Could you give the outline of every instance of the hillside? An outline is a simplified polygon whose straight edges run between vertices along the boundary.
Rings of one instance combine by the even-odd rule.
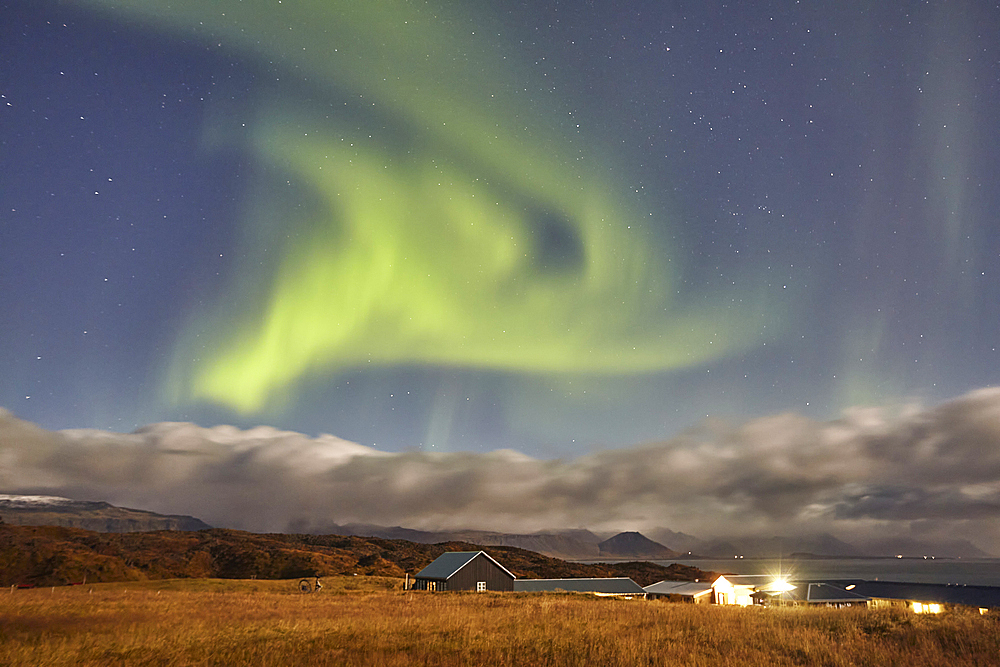
[[[413,575],[445,551],[477,550],[481,547],[460,541],[428,545],[401,540],[331,535],[258,534],[222,529],[185,532],[104,533],[54,526],[17,526],[0,524],[0,585],[32,584],[49,586],[77,582],[118,581],[196,577],[282,579],[297,577],[358,574],[403,577],[406,572]],[[602,564],[571,563],[515,547],[492,546],[482,548],[520,578],[546,578],[627,576],[644,586],[665,579],[686,580],[710,576],[699,569],[676,564],[667,567],[641,562]]]

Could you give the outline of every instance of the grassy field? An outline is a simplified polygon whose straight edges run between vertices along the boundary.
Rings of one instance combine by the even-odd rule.
[[[0,592],[0,665],[738,665],[747,667],[793,665],[1000,665],[1000,618],[995,614],[982,616],[972,611],[920,616],[901,610],[745,609],[648,601],[627,601],[571,595],[403,592],[400,580],[374,577],[328,577],[320,594],[298,594],[294,581],[168,580],[7,591]]]

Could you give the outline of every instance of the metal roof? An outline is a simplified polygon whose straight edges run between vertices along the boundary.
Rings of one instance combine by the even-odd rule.
[[[806,598],[808,602],[859,602],[869,600],[867,596],[860,594],[853,590],[850,590],[827,583],[807,583]]]
[[[754,596],[766,599],[815,603],[856,603],[865,602],[870,599],[866,595],[860,594],[855,590],[846,590],[844,585],[836,585],[824,582],[794,582],[792,590],[782,591],[770,591],[763,589],[756,592]]]
[[[764,575],[747,575],[723,574],[714,581],[713,585],[723,579],[730,584],[736,586],[745,586],[756,587],[765,585],[774,579],[774,576]]]
[[[538,592],[559,591],[610,594],[645,594],[644,589],[627,577],[617,578],[578,578],[556,579],[528,579],[514,580],[514,592]]]
[[[452,576],[481,554],[492,562],[499,568],[513,579],[517,579],[514,575],[483,551],[475,551],[473,552],[446,552],[440,556],[416,574],[416,578],[435,580],[446,580]]]
[[[697,596],[708,592],[712,590],[711,584],[707,582],[677,581],[662,581],[643,587],[648,594],[665,595]]]

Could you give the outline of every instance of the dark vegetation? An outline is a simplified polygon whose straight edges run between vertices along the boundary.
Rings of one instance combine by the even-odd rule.
[[[413,575],[445,551],[480,550],[478,546],[462,542],[431,544],[356,536],[281,534],[259,534],[223,529],[129,533],[101,533],[66,527],[0,525],[0,585],[54,586],[82,582],[100,582],[179,578],[284,579],[312,576],[357,575],[404,577],[405,572]],[[514,547],[485,547],[481,548],[520,578],[612,577],[627,576],[644,586],[664,579],[691,580],[709,576],[698,569],[678,564],[663,566],[645,562],[602,564],[572,563]]]

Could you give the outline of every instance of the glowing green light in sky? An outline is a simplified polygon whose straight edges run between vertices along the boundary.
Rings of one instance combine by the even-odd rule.
[[[234,321],[219,316],[197,319],[190,331],[213,331],[219,339],[196,353],[193,332],[179,345],[172,374],[179,400],[205,399],[249,412],[281,400],[305,376],[370,365],[424,364],[539,373],[629,373],[678,368],[714,359],[760,342],[760,311],[745,300],[740,308],[706,300],[702,309],[673,305],[668,265],[616,196],[577,146],[558,131],[558,122],[516,96],[503,60],[490,39],[473,38],[475,23],[401,2],[247,2],[182,2],[134,2],[124,10],[164,30],[190,35],[272,62],[304,79],[261,107],[247,148],[262,164],[306,184],[324,212],[288,243],[256,311],[240,313]],[[340,117],[331,101],[348,93],[371,104],[371,123]],[[316,97],[304,100],[299,89],[304,81]]]
[[[594,189],[567,188],[564,200],[549,198],[548,226],[565,225],[563,245],[579,246],[579,256],[561,260],[557,247],[555,266],[545,266],[545,248],[540,248],[538,214],[515,204],[510,197],[456,164],[420,153],[404,164],[378,149],[283,127],[266,127],[259,152],[315,185],[338,219],[312,229],[307,237],[289,249],[279,267],[259,327],[249,323],[194,374],[193,395],[225,402],[246,410],[258,408],[275,388],[285,387],[309,371],[375,364],[420,363],[543,372],[629,372],[689,365],[731,350],[733,341],[715,336],[717,322],[703,314],[670,312],[663,273],[641,238],[620,225]]]

